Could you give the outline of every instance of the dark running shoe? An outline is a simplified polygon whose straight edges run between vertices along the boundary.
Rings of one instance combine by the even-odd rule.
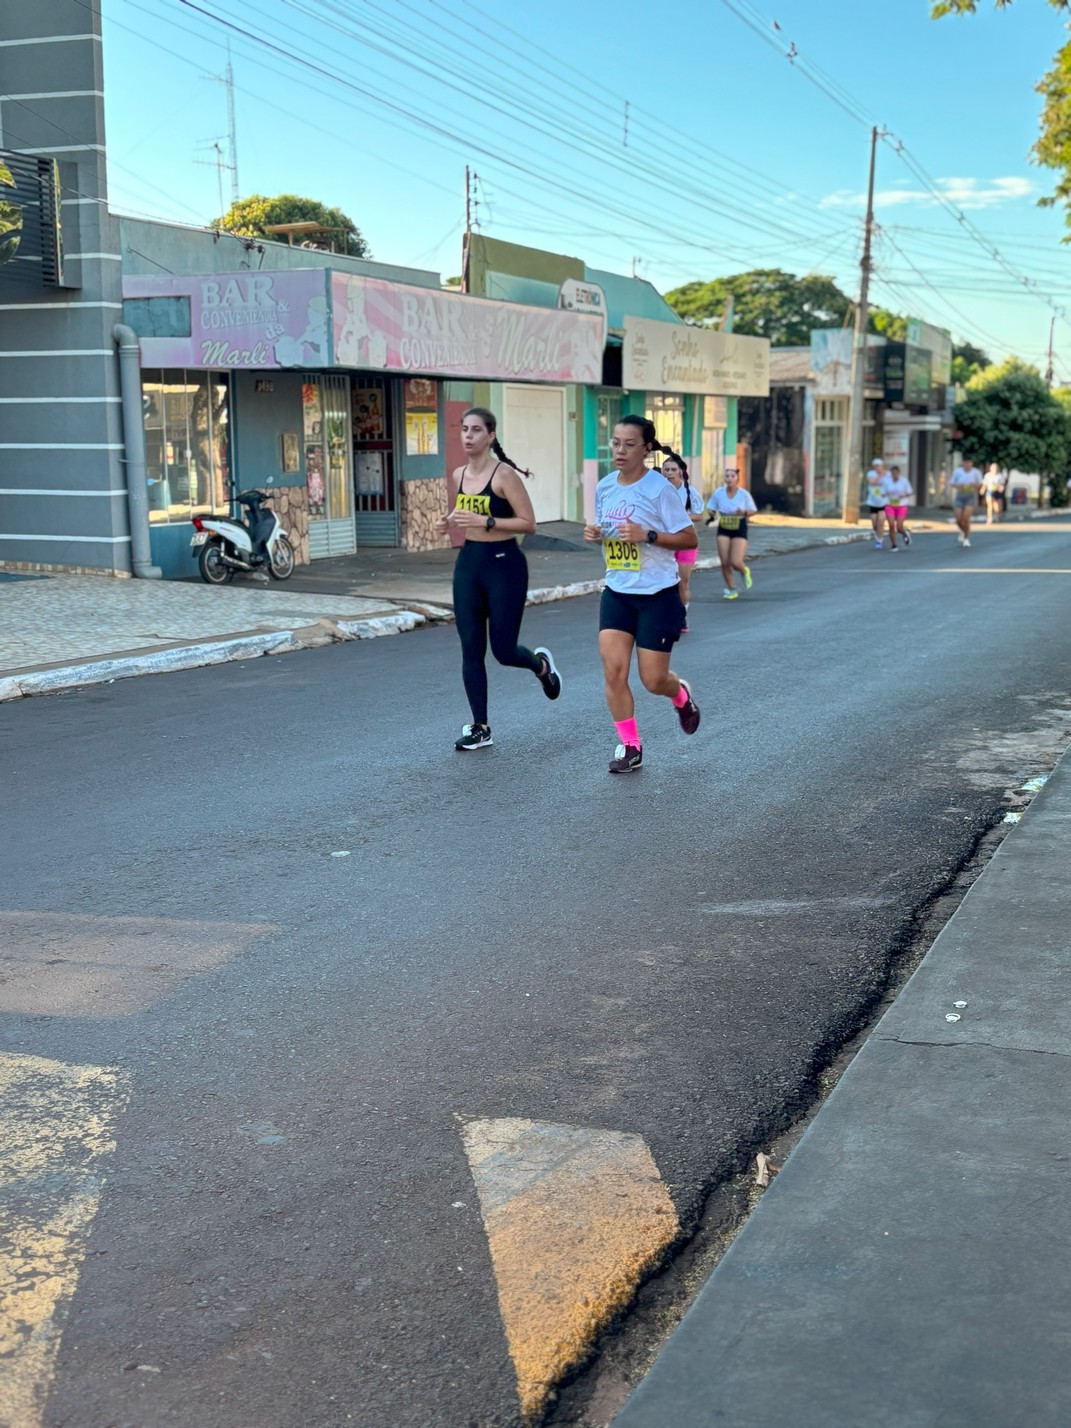
[[[642,749],[638,747],[619,744],[616,750],[615,758],[609,763],[609,772],[617,774],[627,774],[642,768]]]
[[[545,672],[537,676],[547,698],[555,701],[560,695],[562,688],[562,681],[551,653],[546,647],[539,647],[532,652],[538,657],[542,657],[546,664]]]
[[[489,726],[482,724],[470,724],[464,726],[462,736],[455,742],[455,751],[471,751],[490,746],[493,742]]]
[[[701,719],[700,711],[692,696],[689,684],[683,679],[679,682],[688,695],[687,703],[676,709],[681,728],[686,735],[692,735],[697,731]]]
[[[910,546],[911,542],[911,535],[906,530],[902,532],[903,540],[905,546]]]

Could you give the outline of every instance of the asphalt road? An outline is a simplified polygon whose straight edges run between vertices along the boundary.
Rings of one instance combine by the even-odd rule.
[[[825,1055],[857,1027],[921,908],[958,868],[999,811],[1004,790],[1050,764],[1071,728],[1071,525],[981,531],[968,553],[947,534],[923,536],[898,556],[860,545],[762,561],[750,596],[728,605],[713,571],[696,576],[690,633],[675,660],[704,710],[700,733],[685,740],[667,704],[638,697],[647,767],[629,779],[607,775],[613,744],[596,658],[594,598],[531,609],[525,638],[552,646],[566,681],[561,702],[549,706],[526,673],[492,668],[493,750],[459,756],[451,746],[466,715],[453,628],[94,688],[0,707],[3,813],[0,1063],[30,1162],[7,1166],[8,1233],[14,1222],[35,1305],[15,1304],[16,1338],[35,1378],[0,1421],[11,1428],[515,1428],[517,1387],[462,1128],[471,1118],[519,1118],[643,1137],[686,1233],[710,1188],[794,1115]],[[52,1254],[52,1289],[33,1278],[35,1259]],[[13,1301],[0,1284],[0,1349]]]

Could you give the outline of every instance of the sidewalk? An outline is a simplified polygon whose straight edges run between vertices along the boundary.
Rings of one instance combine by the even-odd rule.
[[[615,1420],[614,1428],[761,1428],[777,1422],[803,1428],[1051,1428],[1071,1422],[1068,1329],[1071,1318],[1071,1202],[1069,1172],[1071,905],[1067,865],[1071,839],[1071,756],[1066,756],[1016,828],[1010,832],[922,963],[844,1074],[634,1396]]]
[[[259,583],[240,577],[227,587],[212,588],[195,581],[118,580],[92,576],[28,576],[0,571],[0,701],[109,680],[292,651],[327,642],[404,632],[433,620],[451,620],[453,549],[416,554],[392,549],[365,548],[353,555],[301,567],[285,585]],[[590,593],[600,588],[603,571],[599,546],[583,543],[579,524],[560,522],[544,524],[526,549],[530,573],[529,601],[537,603]],[[866,538],[867,530],[842,523],[759,516],[755,520],[750,559]],[[716,549],[710,529],[702,529],[699,569],[717,567]]]

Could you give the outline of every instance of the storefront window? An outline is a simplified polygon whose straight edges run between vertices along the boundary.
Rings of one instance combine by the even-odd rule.
[[[816,402],[814,449],[813,512],[816,516],[838,511],[841,504],[841,489],[843,473],[845,427],[847,416],[847,403],[842,399],[821,399]]]
[[[704,496],[708,496],[724,481],[725,459],[725,435],[728,417],[727,399],[723,397],[704,396],[702,402],[701,470],[699,476],[699,485]]]
[[[622,414],[622,395],[599,394],[597,398],[597,449],[598,473],[600,478],[610,473],[613,468],[610,444],[614,427],[620,421]]]
[[[647,397],[646,417],[654,422],[658,440],[664,445],[683,455],[684,401],[682,396],[670,394],[654,394]]]
[[[150,521],[156,524],[189,522],[194,514],[228,515],[230,505],[229,383],[227,374],[197,371],[145,370],[142,374],[142,384]]]

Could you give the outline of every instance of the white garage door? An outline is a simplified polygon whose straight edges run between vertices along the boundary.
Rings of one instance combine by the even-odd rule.
[[[532,472],[532,479],[526,483],[538,522],[563,519],[564,513],[566,451],[566,410],[564,389],[552,387],[506,386],[504,392],[504,410],[502,414],[502,444],[510,457]]]

